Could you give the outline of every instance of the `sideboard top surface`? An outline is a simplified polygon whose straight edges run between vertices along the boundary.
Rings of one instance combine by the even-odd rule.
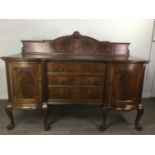
[[[142,59],[137,58],[132,56],[124,56],[120,55],[110,56],[106,55],[98,56],[87,56],[71,55],[67,55],[63,54],[61,55],[57,54],[49,55],[26,55],[19,54],[10,56],[2,57],[2,59],[7,60],[16,60],[37,61],[68,61],[72,62],[77,61],[82,62],[86,61],[95,62],[122,62],[120,63],[131,62],[135,63],[137,62],[146,63],[150,62],[149,61]]]

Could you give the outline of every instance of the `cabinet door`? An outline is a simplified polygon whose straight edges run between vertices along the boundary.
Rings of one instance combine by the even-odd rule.
[[[37,106],[41,105],[42,99],[42,67],[41,63],[37,62],[17,62],[13,61],[8,63],[8,69],[10,88],[10,96],[11,102],[17,106],[25,106],[25,108],[28,107],[33,106]]]
[[[108,67],[107,75],[106,92],[107,93],[105,97],[107,102],[117,107],[117,106],[124,107],[127,105],[134,105],[140,102],[141,101],[141,97],[143,81],[145,65],[143,64],[130,64],[126,63],[128,64],[109,64]]]

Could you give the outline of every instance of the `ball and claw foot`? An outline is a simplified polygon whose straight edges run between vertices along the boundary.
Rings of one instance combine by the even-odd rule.
[[[44,129],[45,131],[49,131],[51,128],[49,124],[44,124]]]
[[[135,125],[135,129],[138,131],[142,131],[143,129],[143,127],[142,126],[138,124],[139,125]]]
[[[12,108],[11,104],[8,104],[5,108],[5,110],[10,120],[10,124],[7,126],[7,130],[12,130],[14,127],[14,119],[13,115]]]
[[[14,126],[13,124],[9,124],[7,127],[7,130],[11,130],[15,127]]]
[[[44,118],[43,119],[44,121],[43,126],[44,124],[44,129],[45,131],[49,131],[51,129],[50,125],[47,121],[48,115],[48,107],[46,103],[44,103],[42,109],[43,107],[42,111],[43,109]]]
[[[100,125],[99,128],[100,131],[105,131],[107,129],[105,125]]]
[[[99,127],[100,132],[101,131],[105,131],[107,128],[106,124],[107,112],[107,108],[102,106],[101,105],[101,110],[102,122],[100,126]]]
[[[143,105],[140,104],[138,107],[137,112],[137,114],[135,122],[135,129],[138,131],[142,131],[143,129],[141,125],[140,126],[139,122],[144,112],[144,108]]]

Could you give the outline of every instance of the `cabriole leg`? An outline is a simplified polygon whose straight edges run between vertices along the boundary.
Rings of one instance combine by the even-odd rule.
[[[106,129],[106,124],[107,112],[107,108],[103,106],[101,106],[101,111],[102,119],[102,123],[99,128],[100,131],[105,131]]]
[[[7,127],[8,130],[12,130],[14,127],[14,119],[12,111],[12,106],[10,104],[6,106],[5,109],[6,112],[9,117],[10,121],[10,123]]]
[[[135,129],[139,131],[143,130],[142,126],[139,124],[140,119],[142,116],[144,112],[144,108],[143,105],[140,104],[137,109],[137,114],[135,122]]]
[[[44,120],[43,124],[44,122],[44,127],[45,131],[46,131],[50,130],[50,126],[47,122],[48,116],[48,107],[46,103],[44,103],[43,106],[43,112],[44,116]]]

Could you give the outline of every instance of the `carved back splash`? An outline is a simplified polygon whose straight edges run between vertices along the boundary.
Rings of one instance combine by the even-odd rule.
[[[115,43],[103,41],[99,41],[90,37],[81,35],[78,31],[75,31],[72,35],[64,36],[58,38],[54,40],[33,41],[27,40],[22,41],[23,44],[22,53],[23,54],[66,54],[86,55],[106,55],[104,54],[112,55],[119,54],[123,55],[127,55],[129,54],[129,50],[128,49],[129,43]]]

